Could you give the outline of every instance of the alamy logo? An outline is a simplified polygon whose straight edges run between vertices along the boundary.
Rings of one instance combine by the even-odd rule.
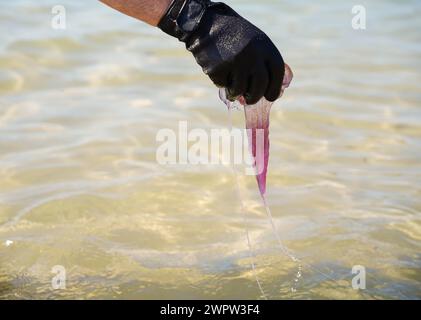
[[[362,5],[354,5],[352,9],[352,13],[354,16],[351,23],[354,30],[365,30],[366,28],[366,19],[367,17],[366,12],[366,8]]]
[[[352,274],[356,274],[355,275],[352,280],[352,287],[355,291],[356,290],[366,289],[366,271],[365,267],[360,265],[355,265],[357,266],[353,266],[352,270]]]
[[[51,22],[51,27],[56,30],[62,30],[66,29],[66,10],[64,6],[62,5],[57,5],[52,8],[51,12],[53,15]]]
[[[229,165],[242,165],[246,166],[245,175],[260,175],[263,171],[263,166],[255,167],[255,163],[262,163],[264,155],[265,130],[261,129],[247,129],[243,130],[237,129],[211,129],[209,132],[203,129],[194,129],[188,130],[187,121],[179,121],[178,132],[169,128],[158,130],[156,137],[156,141],[161,144],[157,147],[156,156],[156,161],[162,165]],[[249,154],[249,143],[252,139],[255,146],[255,159]]]
[[[66,289],[66,271],[65,267],[60,265],[57,265],[52,268],[51,272],[55,274],[55,275],[52,279],[51,284],[53,289],[56,290]]]

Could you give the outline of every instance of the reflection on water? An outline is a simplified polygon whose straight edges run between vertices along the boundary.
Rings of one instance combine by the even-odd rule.
[[[1,4],[0,91],[0,298],[261,298],[250,264],[254,260],[257,275],[269,298],[421,298],[421,122],[420,63],[421,47],[419,38],[421,6],[419,1],[366,1],[368,17],[367,31],[356,31],[351,28],[351,7],[347,1],[260,1],[258,5],[246,0],[228,1],[267,31],[283,51],[296,76],[292,87],[272,111],[270,172],[268,178],[268,198],[280,238],[303,262],[302,276],[294,293],[291,289],[298,266],[280,251],[261,204],[253,177],[239,177],[255,258],[250,259],[234,176],[228,166],[160,166],[155,162],[156,134],[160,128],[177,128],[179,120],[187,120],[191,128],[218,128],[227,126],[227,113],[212,86],[180,44],[151,28],[113,12],[96,1],[77,3],[66,1],[68,25],[64,32],[50,29],[51,1],[37,2],[20,0]],[[357,291],[351,288],[351,268],[356,265],[366,266],[368,289]],[[66,290],[51,289],[52,269],[56,265],[65,266],[67,274]],[[235,124],[243,126],[240,114]]]

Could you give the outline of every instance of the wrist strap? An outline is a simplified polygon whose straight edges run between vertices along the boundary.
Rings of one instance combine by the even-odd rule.
[[[178,39],[184,43],[190,35],[197,29],[206,10],[212,2],[209,0],[173,0],[167,11],[162,18],[158,25],[159,28],[166,33]]]

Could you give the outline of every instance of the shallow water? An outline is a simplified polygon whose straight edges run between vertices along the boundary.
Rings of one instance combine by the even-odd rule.
[[[188,121],[189,128],[223,128],[227,126],[227,111],[211,85],[182,46],[154,29],[114,12],[95,1],[60,1],[67,7],[67,30],[52,30],[50,25],[52,1],[39,2],[18,0],[0,5],[0,298],[119,298],[140,299],[163,298],[262,298],[253,275],[239,199],[236,194],[234,175],[229,166],[161,166],[155,160],[157,131],[163,128],[177,129],[179,120]],[[241,176],[239,182],[249,224],[257,274],[268,297],[272,299],[321,298],[366,299],[421,299],[421,36],[421,3],[417,1],[365,1],[367,12],[367,31],[351,29],[351,4],[347,1],[259,1],[258,5],[250,1],[227,1],[268,32],[284,53],[295,74],[294,82],[283,98],[273,106],[271,117],[271,151],[267,197],[282,242],[303,262],[302,276],[295,285],[297,265],[280,251],[260,201],[254,177]],[[367,274],[366,290],[353,290],[351,268],[356,265],[365,266]],[[66,268],[66,290],[52,290],[52,269],[56,264]],[[240,112],[234,124],[244,126]]]

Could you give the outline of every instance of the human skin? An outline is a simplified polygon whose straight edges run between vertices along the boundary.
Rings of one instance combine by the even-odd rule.
[[[127,15],[140,20],[149,24],[156,27],[163,16],[166,12],[172,0],[99,0],[109,6]]]

